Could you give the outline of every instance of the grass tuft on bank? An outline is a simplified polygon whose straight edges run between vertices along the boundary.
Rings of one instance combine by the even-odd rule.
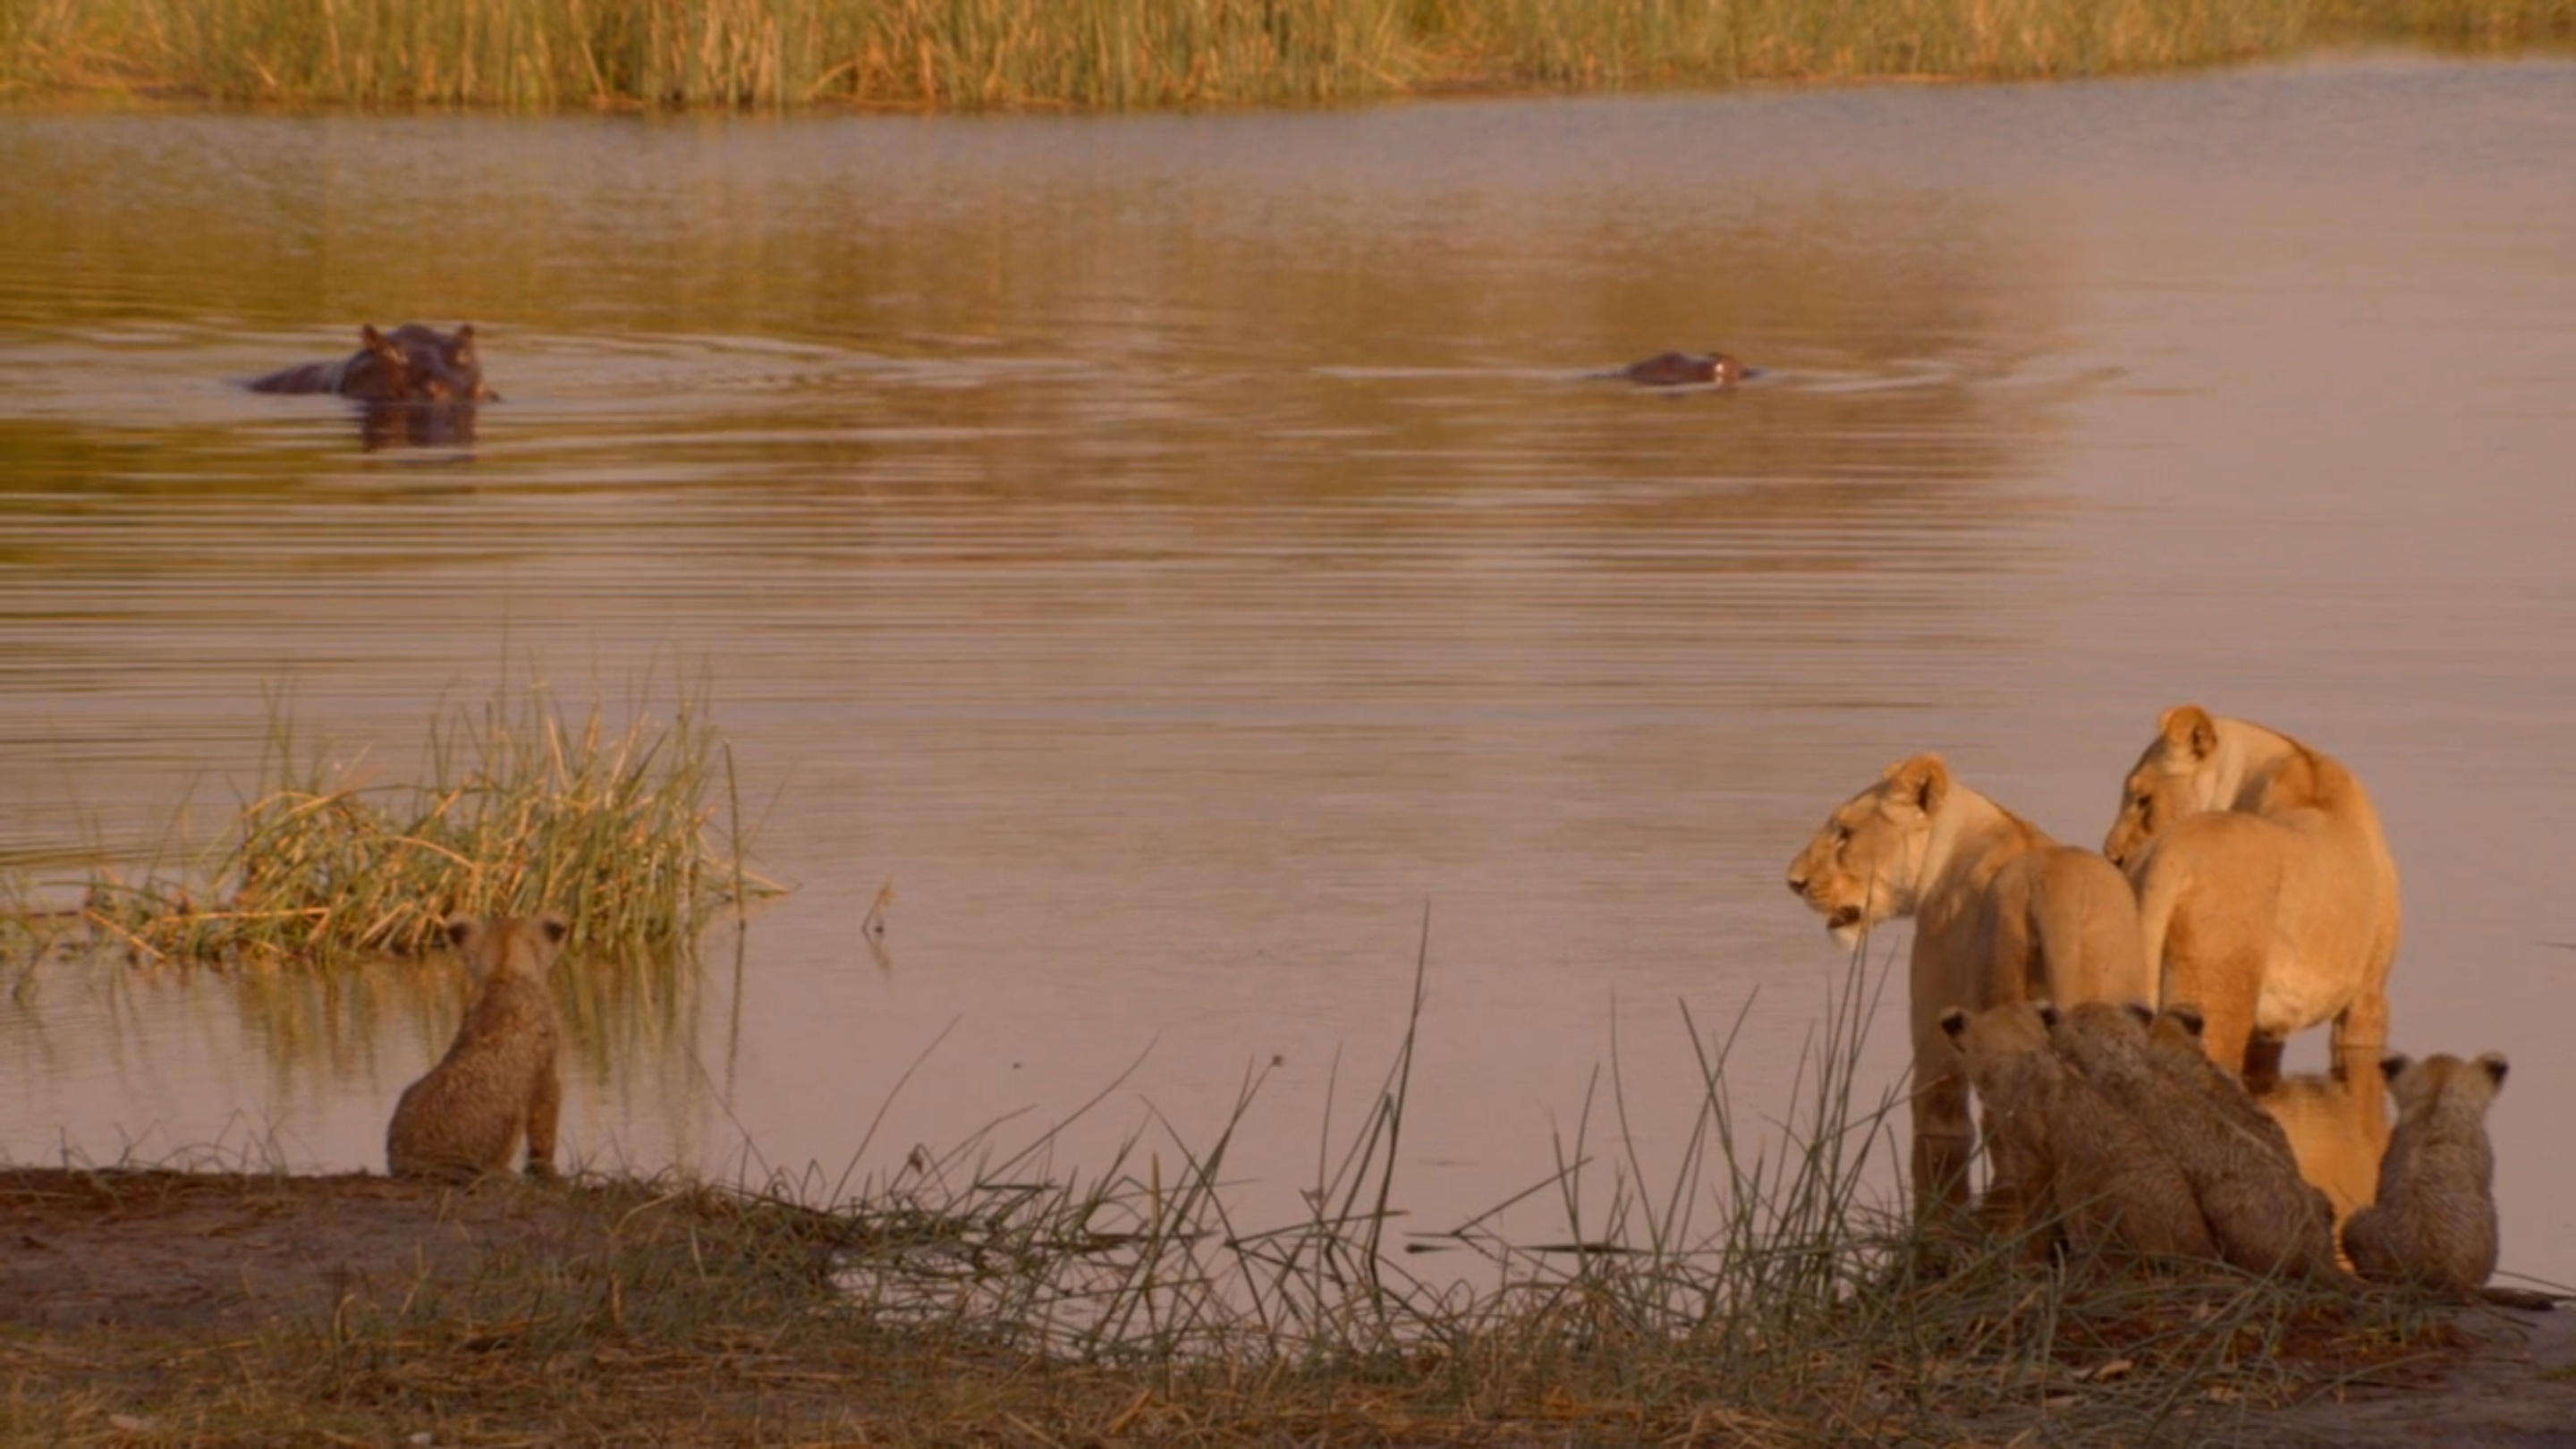
[[[824,104],[921,108],[1137,108],[1317,103],[1460,89],[1582,90],[1917,77],[1990,81],[2160,70],[2286,53],[2319,43],[2413,41],[2506,45],[2576,41],[2576,0],[1049,0],[83,0],[0,0],[0,94],[123,92],[241,104],[385,107],[780,109]]]
[[[704,697],[684,697],[666,719],[639,710],[624,728],[610,728],[599,706],[571,715],[544,690],[502,691],[486,703],[447,710],[430,724],[420,782],[386,784],[300,739],[288,703],[273,700],[258,779],[228,829],[195,857],[131,864],[102,859],[80,884],[78,908],[43,910],[29,904],[60,892],[58,881],[12,880],[7,924],[24,949],[104,949],[141,963],[215,967],[330,967],[365,958],[419,955],[440,945],[439,923],[457,911],[481,915],[561,910],[574,925],[574,950],[630,963],[688,959],[703,927],[721,911],[778,889],[746,868],[728,752],[708,720]],[[728,806],[728,827],[717,830],[717,803]]]

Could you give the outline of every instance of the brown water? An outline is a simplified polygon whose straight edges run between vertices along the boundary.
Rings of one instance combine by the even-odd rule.
[[[2183,79],[2058,86],[1452,104],[1324,114],[1102,119],[577,120],[0,116],[0,856],[46,872],[94,839],[142,852],[172,823],[212,830],[257,766],[270,688],[291,687],[299,730],[400,781],[434,712],[534,675],[576,709],[705,669],[757,817],[760,864],[798,885],[658,1017],[584,1044],[567,1129],[572,1153],[600,1164],[867,1173],[1000,1118],[1011,1142],[1108,1088],[1055,1166],[1081,1169],[1128,1130],[1204,1148],[1247,1071],[1276,1064],[1230,1161],[1249,1201],[1284,1203],[1396,1051],[1427,914],[1428,993],[1397,1198],[1434,1229],[1545,1177],[1614,1059],[1648,1177],[1668,1168],[1698,1096],[1683,1008],[1712,1031],[1749,1012],[1730,1075],[1761,1110],[1778,1110],[1840,957],[1779,877],[1828,804],[1921,747],[2071,841],[2094,843],[2159,708],[2189,699],[2296,731],[2344,757],[2377,791],[2404,874],[2409,925],[2394,992],[2399,1047],[2513,1055],[2496,1119],[2508,1268],[2576,1280],[2576,1184],[2553,1115],[2575,1093],[2576,923],[2555,826],[2576,787],[2576,66],[2372,59]],[[331,1169],[378,1165],[384,1112],[441,1044],[453,987],[433,972],[313,986],[44,969],[0,1013],[0,1152],[24,1161],[217,1149]],[[257,371],[344,351],[357,321],[476,321],[497,388],[472,446],[366,451],[339,403],[242,392]],[[1582,375],[1653,351],[1717,344],[1774,370],[1738,394],[1647,395]],[[881,964],[855,926],[885,881],[898,890]],[[1880,1084],[1903,1066],[1896,1018],[1883,1014],[1865,1069]]]

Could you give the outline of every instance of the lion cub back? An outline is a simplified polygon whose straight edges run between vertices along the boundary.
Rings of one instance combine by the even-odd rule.
[[[2287,1138],[2227,1073],[2207,1062],[2187,1028],[2188,1008],[2167,1009],[2160,1046],[2142,1008],[2090,1002],[2061,1016],[2050,1034],[2059,1053],[2137,1123],[2179,1167],[2220,1257],[2246,1271],[2340,1278],[2333,1251],[2333,1217],[2330,1202],[2300,1176]]]
[[[561,1023],[547,978],[569,929],[562,918],[551,913],[532,917],[453,918],[446,928],[476,983],[475,994],[452,1045],[440,1062],[402,1094],[388,1128],[387,1161],[392,1175],[459,1179],[508,1170],[513,1152],[524,1139],[530,1175],[550,1176],[560,1099],[557,1059]]]
[[[2375,1204],[2356,1211],[2344,1226],[2343,1243],[2357,1273],[2374,1281],[2408,1284],[2466,1295],[2477,1291],[2494,1272],[2499,1252],[2499,1225],[2492,1193],[2493,1156],[2484,1121],[2508,1070],[2503,1055],[2490,1052],[2471,1062],[2441,1054],[2417,1061],[2393,1054],[2381,1064],[2399,1111],[2382,1164]]]
[[[2019,1001],[1972,1014],[1954,1007],[1940,1022],[1964,1058],[1966,1071],[1996,1125],[1992,1141],[1995,1191],[2008,1209],[2054,1213],[2074,1251],[2160,1258],[2210,1258],[2215,1249],[2191,1188],[2176,1163],[2139,1123],[2060,1059],[2049,1041],[2058,1014],[2049,1006]],[[1998,1226],[2016,1228],[2025,1225],[2008,1219]]]

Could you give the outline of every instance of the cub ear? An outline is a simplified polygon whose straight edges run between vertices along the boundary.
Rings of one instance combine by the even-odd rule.
[[[472,915],[460,913],[447,918],[442,930],[452,946],[462,948],[479,929],[480,921]]]
[[[2393,1083],[2410,1064],[2409,1058],[2405,1054],[2393,1053],[2383,1057],[2380,1063],[2380,1069],[2384,1078]]]
[[[1944,1032],[1955,1041],[1962,1035],[1969,1022],[1969,1015],[1964,1008],[1952,1007],[1944,1012],[1939,1019],[1939,1025]]]
[[[2156,1014],[2154,1009],[2141,1002],[2124,1003],[2124,1011],[2142,1026],[2151,1025]]]
[[[2476,1060],[2476,1065],[2483,1069],[2489,1077],[2493,1088],[2500,1089],[2508,1070],[2508,1061],[2503,1053],[2490,1052],[2481,1055]]]
[[[2187,704],[2168,709],[2160,718],[2159,727],[2162,738],[2168,743],[2184,750],[2196,761],[2208,757],[2216,749],[2217,737],[2214,720],[2204,708],[2195,704]]]
[[[2165,1009],[2189,1035],[2196,1039],[2204,1035],[2206,1023],[2204,1013],[2194,1004],[2175,1004]]]
[[[1928,814],[1937,813],[1951,787],[1951,777],[1942,756],[1927,751],[1888,767],[1883,777],[1894,785],[1890,797]]]
[[[2052,1002],[2044,1000],[2032,1003],[2044,1027],[2054,1028],[2061,1020],[2061,1014]]]
[[[560,945],[570,933],[568,923],[560,914],[550,911],[541,914],[537,919],[537,924],[549,942]]]

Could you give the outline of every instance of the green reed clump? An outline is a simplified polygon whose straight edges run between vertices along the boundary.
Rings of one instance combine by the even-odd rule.
[[[257,785],[222,846],[194,868],[144,871],[137,881],[104,867],[89,880],[82,915],[97,933],[143,958],[204,965],[325,964],[364,955],[415,954],[433,945],[447,915],[561,911],[574,924],[574,946],[631,960],[685,959],[712,911],[775,888],[743,870],[739,833],[716,836],[710,792],[728,784],[729,760],[699,701],[684,701],[667,721],[637,720],[612,731],[597,707],[575,719],[539,691],[456,710],[430,727],[423,784],[360,784],[349,768],[300,749],[287,711],[274,709]]]
[[[1323,101],[1464,86],[1588,88],[1915,76],[1982,79],[2083,75],[2215,63],[2332,39],[2480,38],[2516,42],[2576,36],[2576,0],[1048,0],[84,0],[0,0],[0,89],[141,89],[240,102],[382,106],[783,108],[819,103],[976,108],[1042,106],[1121,108]]]

